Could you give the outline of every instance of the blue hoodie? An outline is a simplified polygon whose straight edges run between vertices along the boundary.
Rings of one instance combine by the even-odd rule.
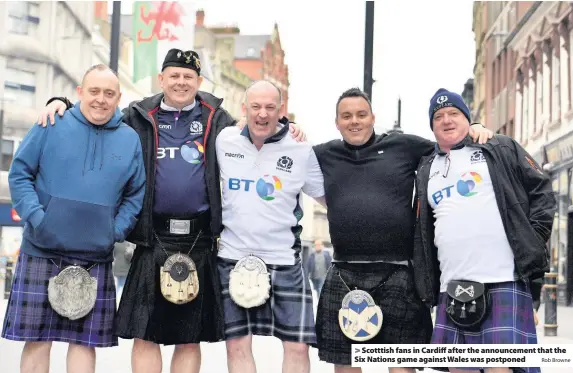
[[[37,257],[70,259],[91,262],[109,262],[113,260],[114,243],[123,241],[136,223],[136,219],[142,207],[145,190],[145,171],[140,140],[136,132],[121,121],[123,115],[118,109],[109,122],[102,126],[91,125],[80,111],[79,101],[73,108],[65,112],[64,117],[56,119],[56,125],[44,128],[35,124],[17,149],[9,174],[9,183],[13,205],[25,223],[21,252]]]

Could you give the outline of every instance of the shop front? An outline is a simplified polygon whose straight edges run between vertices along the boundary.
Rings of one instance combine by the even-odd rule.
[[[573,284],[573,242],[573,131],[549,144],[544,147],[543,161],[544,169],[549,173],[558,206],[554,219],[553,229],[549,243],[551,258],[551,272],[557,273],[557,295],[559,304],[572,306]]]

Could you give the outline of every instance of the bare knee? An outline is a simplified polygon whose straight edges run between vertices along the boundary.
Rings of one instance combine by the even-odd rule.
[[[175,346],[175,351],[178,353],[195,353],[200,352],[200,344],[190,343],[188,344],[180,344]]]
[[[48,342],[44,341],[40,342],[32,342],[30,341],[25,343],[24,349],[25,349],[31,352],[39,352],[37,353],[46,352],[50,352],[52,346],[52,342],[48,341]]]
[[[252,336],[248,336],[240,337],[231,339],[226,341],[227,354],[229,359],[240,359],[253,353],[251,352],[252,340]]]
[[[159,345],[156,344],[152,342],[139,339],[135,338],[134,341],[133,347],[133,351],[139,353],[144,353],[159,349]]]
[[[362,373],[362,372],[361,368],[357,367],[353,367],[344,365],[335,365],[335,367],[334,372],[337,373]]]
[[[308,357],[308,355],[309,349],[307,344],[298,342],[291,342],[285,341],[283,342],[284,354],[289,356],[292,358],[304,358]]]

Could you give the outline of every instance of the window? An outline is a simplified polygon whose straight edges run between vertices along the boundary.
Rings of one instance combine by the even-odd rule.
[[[254,57],[255,55],[255,48],[251,47],[249,47],[247,51],[247,56],[250,57]]]
[[[3,139],[2,142],[2,147],[1,151],[2,155],[2,161],[0,165],[0,170],[5,171],[9,171],[11,163],[12,163],[14,151],[14,142],[13,140],[9,140]]]
[[[560,119],[560,114],[561,110],[560,105],[561,96],[560,79],[560,71],[561,69],[560,64],[560,60],[554,53],[552,56],[553,59],[551,75],[552,73],[552,84],[553,88],[552,103],[552,121],[556,121],[556,120]]]
[[[8,67],[6,70],[6,75],[7,79],[4,83],[4,100],[11,102],[16,102],[20,105],[27,107],[36,107],[36,98],[35,94],[36,88],[36,77],[35,73]]]
[[[7,3],[8,27],[9,32],[18,34],[27,35],[30,33],[30,26],[39,24],[39,3],[37,2],[12,1]]]

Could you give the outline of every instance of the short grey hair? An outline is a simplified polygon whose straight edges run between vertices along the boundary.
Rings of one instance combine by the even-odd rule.
[[[246,89],[244,95],[244,99],[243,101],[246,106],[247,102],[247,97],[248,93],[252,87],[260,83],[266,82],[273,86],[277,91],[279,95],[279,104],[282,104],[282,92],[280,88],[275,84],[269,80],[263,79],[259,80],[257,80],[251,83]]]

